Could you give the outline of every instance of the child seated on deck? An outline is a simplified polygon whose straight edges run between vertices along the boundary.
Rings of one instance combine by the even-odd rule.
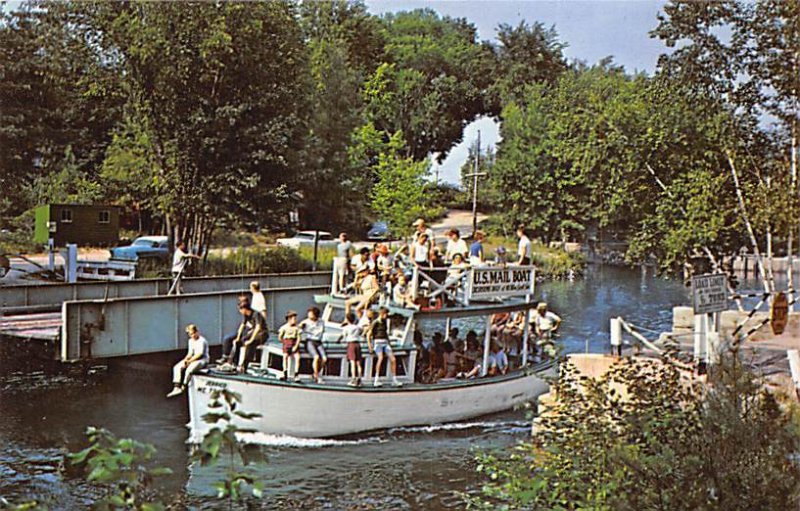
[[[419,309],[418,305],[415,304],[412,290],[408,284],[406,276],[401,273],[397,277],[397,282],[394,286],[392,294],[393,294],[393,300],[394,304],[401,307]]]
[[[368,266],[363,266],[358,270],[358,274],[356,282],[359,294],[353,297],[349,298],[345,301],[345,314],[349,313],[353,305],[356,305],[356,313],[367,308],[377,297],[380,290],[380,286],[377,279]]]

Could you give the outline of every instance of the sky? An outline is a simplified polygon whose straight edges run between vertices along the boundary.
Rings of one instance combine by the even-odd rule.
[[[424,8],[430,8],[442,15],[465,18],[476,26],[481,39],[495,39],[497,26],[502,23],[516,25],[523,20],[530,24],[538,21],[549,27],[554,25],[561,41],[568,44],[564,52],[568,60],[578,59],[591,65],[608,56],[613,56],[614,62],[629,71],[654,72],[658,56],[666,50],[661,41],[649,38],[648,33],[657,26],[657,14],[666,2],[662,0],[529,0],[525,1],[485,0],[365,0],[370,13],[379,14]],[[482,118],[466,127],[462,143],[453,148],[444,162],[438,167],[440,180],[459,184],[459,168],[467,158],[469,145],[475,141],[479,128],[481,132],[481,149],[498,143],[498,126],[492,119]]]

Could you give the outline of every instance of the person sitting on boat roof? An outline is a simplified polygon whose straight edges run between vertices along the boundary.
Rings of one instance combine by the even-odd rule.
[[[434,246],[431,252],[430,263],[431,267],[436,268],[443,268],[447,266],[447,264],[445,261],[440,248]]]
[[[322,383],[321,369],[325,367],[327,363],[327,356],[323,344],[323,340],[325,328],[324,321],[320,319],[320,310],[316,307],[312,307],[307,310],[307,318],[300,322],[299,327],[305,340],[305,349],[312,357],[313,376],[316,383]]]
[[[293,381],[300,381],[299,372],[300,355],[301,333],[297,323],[297,312],[290,310],[285,314],[286,323],[279,328],[278,337],[282,345],[283,350],[282,369],[283,371],[282,380],[287,380],[290,375],[291,361],[294,360],[294,368]]]
[[[363,372],[362,365],[362,355],[360,343],[362,338],[362,329],[359,325],[354,313],[349,313],[345,316],[345,320],[342,324],[342,331],[338,339],[341,343],[342,339],[347,345],[347,359],[349,363],[350,371],[350,379],[347,385],[357,387],[361,385],[361,380]]]
[[[356,313],[367,308],[377,297],[380,290],[380,286],[376,277],[370,270],[368,266],[364,265],[358,269],[356,280],[357,285],[358,295],[348,298],[345,302],[345,314],[349,313],[353,305],[356,305]]]
[[[555,346],[552,340],[562,322],[561,318],[553,312],[548,310],[548,305],[544,301],[537,304],[537,310],[532,313],[531,323],[533,324],[534,332],[537,337],[537,346],[541,347],[543,354],[553,358],[555,355]]]
[[[417,309],[418,307],[414,301],[413,293],[407,281],[407,277],[401,272],[397,277],[397,281],[393,289],[393,300],[394,304],[400,307],[411,308]]]
[[[452,262],[456,254],[461,254],[462,260],[466,257],[469,250],[465,241],[461,238],[459,229],[452,228],[446,234],[448,239],[444,258],[446,262]]]
[[[484,255],[483,242],[485,238],[485,234],[481,231],[477,230],[474,235],[474,240],[469,249],[469,264],[474,267],[484,265]]]
[[[396,375],[396,359],[389,342],[389,326],[388,309],[382,306],[379,310],[378,317],[371,324],[367,336],[367,343],[371,354],[377,354],[377,359],[375,367],[374,386],[378,387],[382,385],[380,379],[382,362],[385,356],[389,358],[392,380],[394,386],[402,386],[402,383],[397,380]]]
[[[252,281],[250,284],[251,297],[250,298],[250,307],[255,312],[261,315],[266,322],[267,319],[267,310],[265,297],[260,288],[260,283],[257,281]]]
[[[207,365],[209,360],[208,342],[200,333],[198,329],[193,323],[186,327],[186,331],[189,336],[187,355],[173,367],[173,390],[166,397],[173,397],[182,393],[188,384],[193,373]]]
[[[492,342],[491,347],[491,352],[489,356],[488,373],[491,377],[498,374],[507,374],[509,367],[509,360],[503,348],[496,342]]]
[[[355,254],[350,261],[350,271],[354,274],[352,275],[357,275],[359,269],[365,266],[369,268],[370,270],[374,269],[374,263],[370,257],[370,251],[366,246],[360,249],[359,253]]]
[[[508,263],[508,258],[507,251],[505,247],[501,245],[496,249],[495,253],[495,257],[494,264],[500,266],[506,266]]]
[[[377,248],[378,256],[376,260],[376,269],[381,283],[386,283],[391,276],[393,267],[393,259],[388,246],[384,244],[379,244]]]
[[[410,248],[408,244],[403,244],[395,253],[393,258],[393,262],[397,270],[403,273],[410,271],[411,267]]]

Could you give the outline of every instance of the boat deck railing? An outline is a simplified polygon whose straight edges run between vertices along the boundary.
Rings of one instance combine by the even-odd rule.
[[[413,307],[419,310],[432,310],[466,307],[477,302],[497,304],[524,299],[528,302],[532,302],[535,289],[536,267],[529,265],[492,265],[448,267],[432,267],[416,265],[395,268],[391,273],[378,276],[381,282],[376,298],[382,305],[392,305],[396,307]],[[401,273],[406,276],[409,290],[405,303],[394,303],[393,292],[397,276]],[[344,291],[337,290],[335,271],[331,287],[332,296],[346,299],[357,294],[358,285],[354,284]]]

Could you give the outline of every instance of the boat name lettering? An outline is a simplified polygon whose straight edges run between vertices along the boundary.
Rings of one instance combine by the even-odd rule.
[[[498,296],[517,296],[529,294],[533,277],[533,269],[497,268],[475,268],[472,273],[471,297],[476,298]]]

